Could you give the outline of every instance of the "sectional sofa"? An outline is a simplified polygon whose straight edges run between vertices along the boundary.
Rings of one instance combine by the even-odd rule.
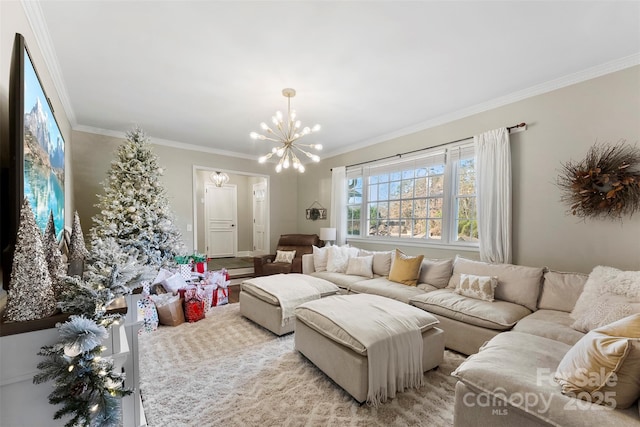
[[[445,347],[470,356],[453,374],[457,378],[454,419],[455,426],[513,426],[553,425],[564,426],[640,425],[638,402],[625,409],[615,409],[564,395],[552,377],[564,356],[585,334],[572,328],[574,320],[570,315],[588,279],[588,275],[553,271],[544,268],[502,264],[490,264],[458,257],[454,259],[422,260],[416,286],[408,286],[388,279],[395,252],[372,252],[359,250],[356,257],[373,256],[371,272],[367,276],[327,271],[317,271],[316,266],[324,267],[313,254],[302,256],[303,273],[322,278],[336,284],[343,293],[370,293],[396,299],[428,311],[437,317],[445,334]],[[462,295],[454,291],[463,274],[496,277],[495,301],[486,301]]]

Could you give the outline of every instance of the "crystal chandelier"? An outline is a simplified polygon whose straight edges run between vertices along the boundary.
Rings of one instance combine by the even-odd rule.
[[[291,110],[291,98],[296,95],[296,91],[291,88],[286,88],[282,90],[283,96],[287,97],[288,105],[286,122],[281,112],[277,111],[275,116],[271,118],[276,129],[271,128],[263,121],[260,126],[267,135],[254,132],[250,132],[250,137],[255,140],[266,140],[274,142],[282,145],[279,147],[273,147],[270,153],[263,156],[258,159],[259,163],[264,163],[274,155],[280,158],[275,170],[279,173],[283,168],[287,169],[291,166],[300,172],[304,172],[305,168],[296,154],[296,150],[315,162],[320,162],[320,157],[316,154],[311,153],[308,149],[322,150],[322,144],[301,144],[298,140],[309,134],[320,130],[320,125],[316,124],[313,128],[305,127],[301,129],[301,124],[300,120],[296,120],[296,114],[295,110]]]
[[[229,181],[229,177],[226,173],[217,171],[212,173],[211,172],[210,178],[212,182],[217,186],[215,187],[220,187],[227,183]]]

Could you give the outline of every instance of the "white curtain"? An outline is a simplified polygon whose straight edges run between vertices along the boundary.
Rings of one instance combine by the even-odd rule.
[[[330,227],[336,228],[336,244],[341,245],[346,243],[347,220],[346,213],[346,167],[344,166],[340,166],[332,168],[332,184],[331,199],[330,222]]]
[[[474,136],[474,141],[476,157],[476,179],[478,230],[480,245],[480,257],[482,261],[496,263],[511,263],[512,251],[511,241],[512,237],[511,168],[509,133],[505,127]]]

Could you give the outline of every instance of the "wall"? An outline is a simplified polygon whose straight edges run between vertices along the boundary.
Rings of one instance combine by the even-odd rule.
[[[640,270],[640,212],[621,221],[609,220],[581,220],[566,214],[567,207],[560,203],[561,194],[555,183],[561,164],[570,160],[579,161],[596,141],[617,143],[621,138],[632,144],[640,142],[640,66],[635,66],[468,117],[331,158],[325,159],[317,165],[309,165],[304,175],[299,178],[298,222],[300,232],[315,232],[328,224],[306,221],[301,209],[317,200],[326,207],[330,207],[331,167],[346,165],[457,140],[488,130],[523,122],[528,122],[528,131],[513,134],[511,138],[513,182],[513,263],[536,266],[547,266],[557,270],[590,272],[595,265],[608,265],[623,269]],[[450,256],[457,252],[407,246],[401,248],[410,253],[424,253],[430,257]],[[357,244],[362,247],[383,248],[379,245]],[[466,252],[461,255],[477,258],[477,253]]]
[[[176,218],[176,224],[189,251],[195,250],[193,231],[187,231],[187,225],[193,225],[193,165],[224,171],[269,176],[270,194],[270,246],[274,254],[279,235],[297,231],[297,180],[292,178],[290,174],[276,174],[272,164],[260,164],[254,160],[230,157],[198,151],[193,151],[162,145],[154,145],[153,150],[158,158],[158,162],[164,169],[163,183]],[[73,131],[72,137],[74,142],[72,156],[75,166],[74,173],[76,204],[85,234],[92,226],[91,218],[98,212],[94,205],[98,202],[95,194],[103,194],[103,188],[101,183],[105,178],[116,148],[124,140],[120,138],[77,131]]]

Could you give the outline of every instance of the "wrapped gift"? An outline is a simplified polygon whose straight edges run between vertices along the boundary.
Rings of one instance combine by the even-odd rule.
[[[191,257],[191,258],[193,265],[193,272],[200,273],[205,273],[207,270],[207,260],[206,256],[207,255],[194,253]]]
[[[137,301],[138,318],[144,319],[142,326],[138,332],[139,335],[152,332],[157,330],[159,321],[157,312],[156,307],[153,301],[148,297],[144,297]]]
[[[151,295],[150,297],[156,305],[160,325],[172,326],[176,326],[185,322],[183,307],[183,302],[178,295],[163,294],[161,295]]]
[[[229,289],[227,288],[217,287],[213,294],[213,306],[219,306],[221,305],[228,304],[229,300]]]
[[[205,302],[203,298],[202,291],[198,289],[198,287],[193,285],[180,290],[180,294],[184,296],[184,314],[186,322],[196,322],[204,318],[205,318]]]
[[[202,291],[203,296],[205,303],[205,311],[207,311],[214,305],[213,302],[214,294],[217,288],[215,285],[201,284],[200,283],[199,287]]]

